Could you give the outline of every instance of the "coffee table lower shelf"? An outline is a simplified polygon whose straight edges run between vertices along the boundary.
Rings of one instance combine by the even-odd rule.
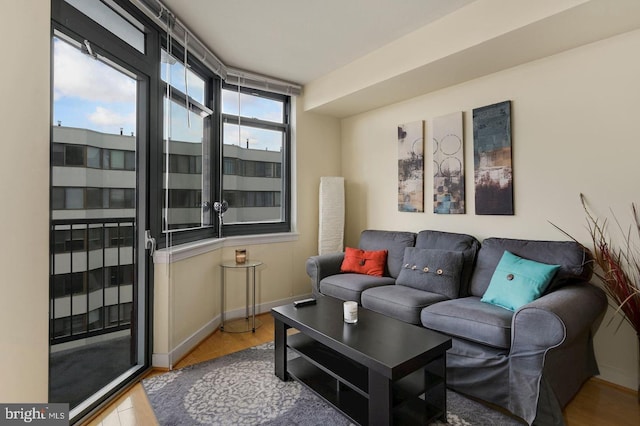
[[[299,333],[288,337],[287,347],[300,356],[287,361],[287,374],[311,390],[341,412],[353,422],[362,425],[369,425],[368,369],[361,365],[303,334]],[[418,370],[393,383],[393,412],[394,424],[419,424],[423,425],[445,416],[444,409],[446,405],[446,382],[444,377],[445,357],[439,357],[422,369]]]
[[[319,368],[300,357],[288,362],[288,372],[291,377],[304,385],[346,416],[353,422],[363,425],[368,424],[368,399],[352,389],[344,385]]]

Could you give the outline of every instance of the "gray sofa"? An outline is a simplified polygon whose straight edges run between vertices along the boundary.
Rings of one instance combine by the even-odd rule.
[[[441,332],[452,337],[453,347],[447,354],[447,381],[451,389],[503,407],[529,424],[544,425],[564,425],[562,410],[589,377],[599,374],[593,350],[592,338],[605,312],[607,303],[605,293],[589,281],[592,275],[592,259],[589,251],[579,244],[569,241],[542,241],[489,238],[480,243],[470,235],[426,230],[419,233],[367,230],[362,232],[358,247],[364,250],[388,250],[387,263],[383,277],[340,272],[344,253],[309,257],[305,266],[312,283],[314,297],[329,296],[344,300],[355,300],[364,307],[398,319]],[[480,301],[487,288],[505,250],[523,258],[560,266],[544,295],[514,311]],[[425,264],[438,264],[438,274],[427,270]]]

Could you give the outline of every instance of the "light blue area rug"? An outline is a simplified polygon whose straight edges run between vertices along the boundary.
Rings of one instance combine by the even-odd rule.
[[[301,425],[343,426],[352,425],[350,421],[304,386],[295,381],[283,382],[274,375],[274,354],[273,343],[266,343],[246,350],[146,379],[142,383],[160,425],[237,425]],[[459,426],[493,426],[522,425],[518,421],[448,390],[447,395],[448,408],[447,424]]]

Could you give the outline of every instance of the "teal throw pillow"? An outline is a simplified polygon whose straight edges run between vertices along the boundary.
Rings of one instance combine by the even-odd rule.
[[[561,265],[551,265],[522,258],[508,251],[505,251],[495,270],[489,285],[481,300],[510,310],[515,311],[522,306],[535,300],[541,296]]]

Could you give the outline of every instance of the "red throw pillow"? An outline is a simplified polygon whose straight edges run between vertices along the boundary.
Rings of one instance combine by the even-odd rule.
[[[346,272],[363,274],[375,276],[383,276],[388,252],[387,250],[369,251],[346,247],[344,259],[341,266],[341,272]]]

